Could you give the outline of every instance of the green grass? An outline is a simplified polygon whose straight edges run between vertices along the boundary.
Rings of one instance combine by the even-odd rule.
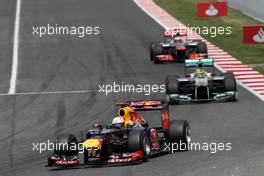
[[[256,70],[262,73],[264,73],[264,67],[255,67]]]
[[[264,64],[264,44],[254,45],[247,45],[243,44],[242,39],[243,34],[242,27],[244,25],[263,25],[262,23],[255,20],[247,16],[236,10],[229,8],[228,17],[204,18],[198,17],[196,7],[197,2],[203,2],[206,0],[154,0],[155,2],[169,13],[186,25],[194,27],[201,27],[205,26],[210,27],[216,26],[217,27],[232,27],[232,35],[219,35],[216,37],[210,37],[210,35],[204,35],[202,36],[212,43],[218,46],[238,59],[247,64]],[[256,67],[257,70],[264,73],[264,66],[259,66],[261,67]]]

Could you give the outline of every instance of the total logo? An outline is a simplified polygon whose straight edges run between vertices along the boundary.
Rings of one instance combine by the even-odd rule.
[[[199,3],[197,4],[197,8],[198,16],[201,17],[214,17],[223,16],[227,16],[228,9],[227,4],[227,2],[207,2],[203,3]]]
[[[248,44],[264,44],[264,26],[244,26],[243,29],[243,43]]]

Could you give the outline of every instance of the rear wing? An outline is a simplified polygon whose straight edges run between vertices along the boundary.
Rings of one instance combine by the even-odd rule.
[[[196,67],[196,66],[198,62],[202,62],[205,67],[212,67],[214,66],[214,62],[213,58],[205,58],[203,59],[186,59],[185,62],[185,67]]]
[[[184,28],[168,28],[170,29],[166,29],[164,32],[164,37],[176,37],[177,35],[180,36],[187,36],[187,30]]]
[[[162,129],[167,130],[169,129],[170,120],[169,113],[169,107],[168,103],[162,100],[149,100],[147,101],[130,101],[117,103],[116,106],[119,106],[123,108],[126,107],[132,108],[135,111],[149,111],[160,110],[161,112],[161,119]]]
[[[185,76],[186,74],[186,68],[195,67],[196,67],[196,66],[198,62],[202,62],[204,67],[212,67],[213,69],[213,73],[215,73],[214,63],[214,59],[212,58],[204,58],[202,59],[186,59],[185,62]]]
[[[165,108],[167,107],[165,106],[168,106],[166,102],[162,100],[149,100],[145,101],[134,101],[120,102],[116,103],[116,106],[125,107],[129,107],[133,109],[135,111],[146,111],[157,110],[161,110]]]

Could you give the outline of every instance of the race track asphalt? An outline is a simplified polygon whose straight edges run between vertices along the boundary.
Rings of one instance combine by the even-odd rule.
[[[115,116],[113,104],[117,101],[127,99],[164,98],[163,94],[153,94],[149,97],[142,94],[130,93],[125,93],[105,95],[96,91],[86,93],[18,95],[0,96],[0,176],[26,176],[31,175],[42,176],[80,176],[88,175],[139,176],[147,175],[176,176],[229,176],[233,175],[246,176],[250,175],[262,176],[264,172],[264,157],[263,152],[264,140],[264,115],[263,102],[243,88],[239,87],[239,101],[232,103],[202,103],[174,106],[170,106],[172,119],[187,119],[191,125],[193,142],[232,142],[232,150],[228,152],[222,151],[212,154],[207,151],[199,151],[179,152],[174,154],[157,157],[139,165],[119,167],[89,168],[62,170],[52,170],[45,168],[47,152],[40,154],[36,151],[32,151],[33,143],[46,141],[61,133],[68,132],[78,135],[80,130],[89,127],[93,122],[102,121],[110,121]],[[43,1],[29,0],[22,0],[17,92],[27,93],[31,92],[97,90],[98,84],[108,84],[114,81],[137,84],[162,84],[166,75],[176,74],[183,75],[183,68],[181,64],[173,64],[155,65],[149,61],[148,47],[150,42],[162,40],[162,28],[141,10],[130,0],[47,0]],[[1,26],[6,26],[5,31],[0,31],[1,58],[0,62],[1,84],[0,90],[6,93],[9,86],[10,66],[12,59],[12,32],[15,10],[15,1],[6,0],[0,2],[0,12]],[[100,26],[102,32],[97,36],[89,36],[85,38],[78,38],[62,36],[53,36],[41,38],[32,35],[32,26],[42,25],[48,24]],[[160,119],[155,116],[149,116],[145,118],[152,123],[158,123]]]
[[[237,0],[228,0],[229,5],[232,7],[241,11],[263,23],[264,23],[264,10],[263,12],[264,5],[264,1],[262,0],[251,0],[249,4],[249,1]]]
[[[1,1],[0,2],[0,20],[1,24],[0,37],[0,84],[0,93],[4,93],[8,92],[9,86],[9,81],[11,72],[12,56],[13,37],[14,25],[15,0],[3,0]]]

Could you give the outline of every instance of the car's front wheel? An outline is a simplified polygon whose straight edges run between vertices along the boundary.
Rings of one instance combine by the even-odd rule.
[[[237,88],[236,81],[234,74],[232,72],[228,72],[223,74],[224,78],[224,83],[225,91],[228,92],[235,92],[235,93],[237,92]],[[235,95],[231,98],[227,100],[229,101],[236,101],[237,99],[236,95]]]
[[[56,145],[55,143],[56,148],[54,150],[54,154],[62,156],[71,156],[78,155],[78,149],[77,147],[78,145],[76,137],[72,134],[61,134],[63,135],[59,135],[56,140]]]
[[[148,136],[144,130],[132,130],[129,132],[128,139],[128,148],[129,152],[143,151],[142,152],[142,157],[143,161],[147,161],[151,154],[151,147],[150,140]]]

